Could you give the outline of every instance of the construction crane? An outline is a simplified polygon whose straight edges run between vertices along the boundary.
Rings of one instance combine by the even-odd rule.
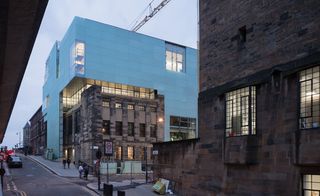
[[[137,31],[148,21],[154,16],[167,4],[172,0],[164,0],[156,7],[152,10],[152,9],[151,5],[154,0],[150,2],[148,6],[150,11],[149,15],[145,16],[145,18],[140,22],[136,25],[132,27],[132,31],[136,32]]]

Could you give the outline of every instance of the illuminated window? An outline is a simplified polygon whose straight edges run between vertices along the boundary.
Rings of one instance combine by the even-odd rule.
[[[118,160],[122,160],[122,147],[121,146],[117,146],[115,149],[115,159]]]
[[[49,75],[49,63],[50,55],[46,61],[45,66],[45,71],[44,82],[47,82]]]
[[[110,102],[108,101],[103,100],[102,103],[103,108],[104,107],[108,107],[109,109],[110,105]]]
[[[196,137],[196,118],[183,117],[177,116],[170,116],[170,140],[173,141],[179,140],[192,139]]]
[[[48,94],[45,99],[45,107],[46,109],[49,105],[50,100],[50,96]]]
[[[154,99],[154,90],[152,89],[136,87],[127,85],[114,83],[108,82],[102,82],[104,83],[102,87],[102,93],[114,94],[123,96],[127,96],[140,98],[149,99]]]
[[[103,120],[102,125],[102,133],[108,135],[110,135],[110,121],[108,120]]]
[[[115,108],[120,109],[122,108],[122,104],[120,103],[115,103]]]
[[[150,127],[150,137],[156,138],[157,136],[157,125],[153,124],[151,124]]]
[[[121,136],[122,136],[122,122],[118,121],[116,121],[116,135]]]
[[[83,75],[85,70],[84,71],[85,59],[85,43],[80,41],[76,41],[73,46],[72,49],[72,65],[74,69],[74,72],[77,74]]]
[[[226,136],[228,137],[246,135],[252,135],[256,133],[256,89],[253,85],[249,87],[243,88],[230,92],[226,94]]]
[[[145,107],[140,105],[138,105],[137,108],[138,111],[145,111]]]
[[[146,156],[145,157],[146,153],[146,148],[144,147],[140,147],[140,160],[145,160]]]
[[[127,109],[129,110],[133,110],[134,109],[134,105],[130,104],[128,104]]]
[[[303,195],[306,196],[319,196],[320,194],[320,175],[303,175]]]
[[[183,47],[176,45],[168,43],[166,43],[166,69],[171,71],[180,72],[185,72],[185,47]]]
[[[132,122],[128,122],[128,136],[134,136],[134,123]]]
[[[299,123],[300,125],[300,129],[304,129],[313,128],[319,127],[320,119],[320,114],[319,91],[320,85],[319,80],[320,80],[319,75],[319,66],[315,66],[317,67],[310,68],[300,72],[300,119]]]
[[[127,147],[128,153],[128,160],[133,160],[134,158],[134,147],[133,146],[129,146]]]
[[[140,129],[140,137],[145,137],[146,135],[146,131],[145,127],[146,129],[145,124],[142,123],[141,122],[139,127]]]

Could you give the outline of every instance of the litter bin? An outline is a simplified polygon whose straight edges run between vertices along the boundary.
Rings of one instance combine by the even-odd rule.
[[[103,195],[106,196],[112,196],[113,192],[113,185],[111,184],[103,184]]]
[[[121,191],[119,190],[117,195],[120,196],[125,196],[125,191]]]

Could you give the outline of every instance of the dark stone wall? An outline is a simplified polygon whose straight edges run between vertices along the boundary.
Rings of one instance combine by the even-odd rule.
[[[315,151],[320,148],[320,128],[309,130],[299,130],[298,120],[299,116],[299,71],[312,66],[320,65],[320,0],[285,0],[281,1],[273,0],[233,0],[228,1],[214,0],[200,2],[200,90],[198,102],[199,116],[199,139],[193,148],[181,144],[162,144],[159,148],[159,153],[155,163],[177,165],[174,169],[162,168],[155,172],[160,177],[168,178],[176,176],[172,179],[178,181],[177,191],[182,195],[301,195],[302,184],[301,179],[302,174],[320,174],[320,154]],[[225,93],[250,85],[256,85],[257,135],[225,138]],[[239,31],[244,25],[246,29],[246,39],[244,42]],[[188,168],[182,165],[181,160],[185,163],[194,164]],[[182,147],[186,150],[184,154],[189,156],[181,156]],[[165,157],[176,157],[166,159]]]
[[[306,1],[300,0],[263,0],[259,1],[253,0],[231,0],[227,1],[217,0],[200,1],[200,91],[215,87],[232,80],[244,77],[264,69],[269,68],[275,65],[302,58],[320,50],[320,1],[316,0],[310,0]],[[239,29],[246,25],[246,42],[240,42]]]

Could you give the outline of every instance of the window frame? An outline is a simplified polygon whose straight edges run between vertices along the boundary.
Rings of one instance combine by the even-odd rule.
[[[257,87],[253,85],[249,86],[248,86],[236,89],[225,93],[225,128],[224,135],[225,133],[225,138],[240,137],[247,136],[253,136],[257,135]],[[247,121],[248,125],[246,125],[248,128],[248,134],[243,134],[242,127],[243,129],[243,118],[242,113],[243,109],[242,104],[243,106],[242,100],[244,97],[248,97],[247,110],[247,116],[248,120]],[[240,117],[240,130],[239,135],[236,131],[232,131],[233,123],[234,125],[233,120],[234,117]],[[240,116],[233,116],[234,110],[234,100],[237,100],[236,99],[240,99],[240,104],[239,108]],[[235,99],[233,99],[228,100],[227,97],[229,93],[234,93],[236,97]],[[248,95],[241,96],[241,89],[246,90],[244,89],[248,88]],[[231,114],[229,117],[228,112],[228,102],[231,102],[231,110]],[[228,133],[227,129],[231,129],[231,131],[236,133],[234,135],[226,134]],[[240,96],[241,97],[237,98],[237,95],[236,91],[240,91]],[[231,120],[228,124],[228,116]],[[237,101],[235,104],[237,108]],[[252,106],[253,103],[253,108]]]
[[[298,108],[298,129],[300,130],[319,129],[320,127],[320,99],[319,95],[320,87],[320,65],[318,65],[299,71],[298,74]],[[310,97],[310,105],[308,108],[307,105],[308,101],[302,101],[302,98],[308,99],[306,98]],[[317,102],[314,102],[314,96],[318,96],[318,97]],[[310,124],[312,125],[308,127],[308,119],[311,119]],[[305,92],[304,96],[302,96],[303,91],[302,90],[303,86],[305,90],[304,92]],[[310,86],[310,92],[306,91],[308,86]],[[301,85],[310,81],[310,85],[306,84],[307,85]],[[317,116],[313,113],[317,112],[319,116]],[[306,112],[303,112],[306,115],[302,115],[302,110]],[[318,93],[313,94],[317,89]],[[311,78],[308,78],[309,74],[311,74]],[[313,81],[318,80],[318,83],[317,83]],[[306,94],[311,93],[310,96]],[[302,105],[306,105],[303,108]],[[307,113],[311,113],[308,116]],[[314,120],[318,118],[318,121]],[[308,73],[309,69],[311,71]],[[315,109],[313,108],[318,108],[319,109]],[[317,126],[313,125],[317,124]],[[302,126],[303,124],[304,123],[304,126]],[[302,122],[303,119],[304,122]],[[313,70],[316,69],[318,70]],[[310,110],[309,112],[307,111]]]
[[[146,124],[144,123],[139,123],[139,137],[146,137]],[[142,133],[142,131],[142,127],[144,127],[144,129]],[[145,134],[142,134],[143,132]]]
[[[165,50],[165,69],[168,71],[170,71],[178,73],[186,73],[186,47],[171,43],[167,42],[166,41]],[[181,55],[182,57],[181,61],[178,60],[178,55]],[[181,70],[179,70],[179,64],[181,64]],[[170,53],[170,57],[168,57],[169,55]],[[168,61],[169,59],[169,63],[168,65]]]

